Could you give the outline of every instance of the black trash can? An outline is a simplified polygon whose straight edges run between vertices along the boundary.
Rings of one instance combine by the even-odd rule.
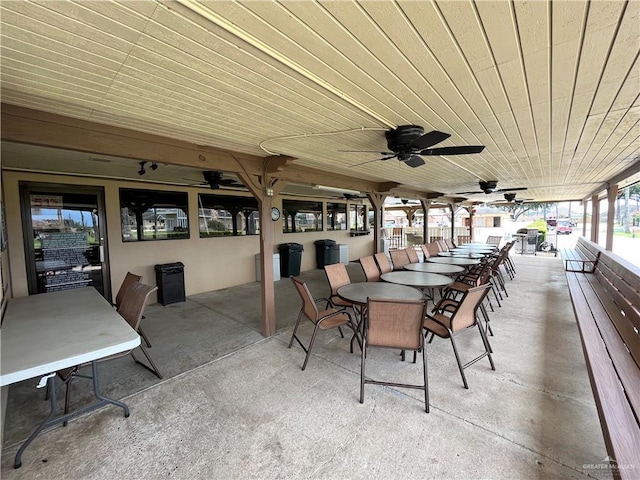
[[[178,302],[183,302],[187,299],[185,297],[184,274],[184,264],[181,262],[174,262],[176,263],[160,264],[155,265],[156,278],[156,282],[158,289],[158,300],[162,305],[166,305]]]
[[[282,277],[287,277],[300,275],[301,262],[301,258],[303,250],[303,245],[296,243],[287,243],[279,245],[280,263],[280,273]]]
[[[314,242],[316,246],[316,256],[317,268],[324,268],[325,265],[329,265],[339,263],[339,247],[334,240],[328,239],[324,239],[322,240],[318,240]]]

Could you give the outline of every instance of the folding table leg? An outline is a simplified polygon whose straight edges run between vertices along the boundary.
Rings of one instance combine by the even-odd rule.
[[[129,417],[130,413],[127,405],[120,401],[103,396],[100,392],[98,378],[97,362],[95,359],[92,363],[92,374],[94,394],[99,401],[79,409],[56,418],[54,416],[57,410],[57,394],[56,387],[57,375],[50,376],[47,380],[47,385],[49,390],[50,412],[45,419],[28,438],[17,451],[14,463],[14,468],[20,468],[22,464],[21,458],[24,451],[41,432],[46,428],[54,426],[61,423],[66,423],[69,419],[105,406],[107,404],[112,404],[123,408],[125,413],[124,417]]]

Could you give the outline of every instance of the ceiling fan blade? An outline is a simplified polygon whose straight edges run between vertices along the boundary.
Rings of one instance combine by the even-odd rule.
[[[412,142],[408,145],[411,149],[418,150],[424,149],[441,142],[445,140],[450,137],[450,134],[434,130],[423,135]]]
[[[379,159],[373,159],[375,160],[370,160],[356,164],[352,165],[350,165],[350,167],[354,167],[363,165],[375,162],[381,160]]]
[[[398,154],[392,154],[392,155],[384,157],[378,160],[386,161],[384,160],[387,160],[392,159],[398,156]]]
[[[493,190],[495,191],[493,193],[503,192],[518,191],[526,190],[529,188],[525,187],[518,187],[514,188],[509,188]]]
[[[452,147],[445,147],[430,149],[421,150],[420,155],[458,155],[478,153],[482,152],[486,146],[454,146]]]
[[[376,153],[380,155],[392,155],[393,153],[394,152],[383,151],[385,152],[378,151],[374,151],[354,150],[337,150],[338,152],[347,153]]]
[[[471,191],[469,192],[457,192],[454,194],[459,195],[466,195],[477,194],[481,194],[485,192],[481,191]]]
[[[409,159],[404,162],[405,163],[409,166],[414,168],[425,164],[425,161],[418,155],[412,155]]]

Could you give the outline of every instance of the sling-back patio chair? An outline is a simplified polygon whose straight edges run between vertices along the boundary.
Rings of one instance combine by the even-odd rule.
[[[419,263],[420,259],[414,247],[412,245],[411,247],[407,247],[405,250],[411,263]]]
[[[367,317],[365,321],[365,330],[362,342],[361,363],[360,403],[364,403],[364,384],[372,384],[423,390],[425,398],[425,411],[429,413],[427,362],[422,331],[426,305],[424,301],[408,301],[385,299],[368,299],[367,306]],[[396,383],[385,381],[374,380],[366,377],[366,361],[372,347],[406,350],[422,353],[423,367],[423,383],[417,384]]]
[[[393,266],[391,262],[387,256],[384,252],[380,252],[373,255],[378,266],[381,274],[390,272],[393,270]]]
[[[305,370],[315,341],[318,330],[327,330],[333,328],[338,328],[340,334],[344,339],[344,335],[340,327],[346,326],[353,330],[355,338],[360,342],[359,336],[357,334],[357,327],[349,313],[343,309],[330,308],[323,310],[318,310],[317,304],[323,302],[327,303],[328,299],[324,298],[314,299],[305,283],[299,277],[291,276],[292,282],[302,301],[302,305],[288,346],[290,349],[295,339],[306,353],[305,359],[301,370]],[[314,329],[308,347],[305,346],[297,335],[298,328],[304,316],[310,322],[314,324]],[[351,342],[350,352],[353,353],[353,342]]]
[[[373,255],[371,255],[360,258],[359,261],[363,270],[367,282],[375,282],[380,281],[380,272],[377,264]]]
[[[390,252],[391,258],[393,265],[393,270],[404,270],[404,266],[411,262],[406,250],[402,249],[403,250],[393,250]]]
[[[491,349],[486,334],[477,320],[477,310],[486,296],[490,287],[487,283],[467,290],[459,301],[446,298],[441,299],[431,313],[426,316],[424,322],[425,335],[432,334],[429,340],[430,344],[436,334],[439,338],[449,338],[451,342],[463,383],[465,389],[469,389],[468,384],[463,370],[483,358],[488,357],[492,370],[496,370],[491,354]],[[468,331],[477,325],[485,348],[483,353],[463,365],[461,361],[454,337],[463,332]]]
[[[437,243],[438,242],[432,242],[426,245],[430,257],[436,257],[441,251]]]
[[[344,309],[350,307],[354,307],[352,303],[342,299],[338,296],[337,291],[340,287],[351,283],[345,264],[341,263],[337,263],[335,264],[325,265],[324,270],[331,290],[329,299],[329,302],[326,307],[332,306],[339,309]]]
[[[138,282],[142,282],[143,277],[139,275],[127,272],[119,289],[115,299],[114,307],[117,309],[123,299],[128,287],[134,283]],[[150,349],[152,346],[148,338],[143,330],[141,326],[139,326],[138,332],[147,345]]]
[[[443,238],[435,242],[437,245],[440,253],[441,252],[448,252],[449,250],[449,248]]]

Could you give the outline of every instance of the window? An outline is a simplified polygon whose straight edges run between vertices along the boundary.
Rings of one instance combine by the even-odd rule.
[[[347,230],[347,211],[345,203],[327,203],[327,230]]]
[[[366,209],[365,205],[361,205],[351,204],[350,207],[350,229],[357,231],[365,231],[365,219]]]
[[[202,194],[198,194],[198,206],[199,234],[201,238],[227,236],[259,235],[259,212],[258,203],[254,198],[250,197]]]
[[[283,233],[291,233],[311,231],[323,231],[323,220],[322,203],[306,201],[290,200],[283,200]]]
[[[124,189],[120,188],[120,197],[122,238],[123,242],[137,241],[183,239],[189,238],[188,217],[188,195],[184,192],[161,191],[137,189]]]

